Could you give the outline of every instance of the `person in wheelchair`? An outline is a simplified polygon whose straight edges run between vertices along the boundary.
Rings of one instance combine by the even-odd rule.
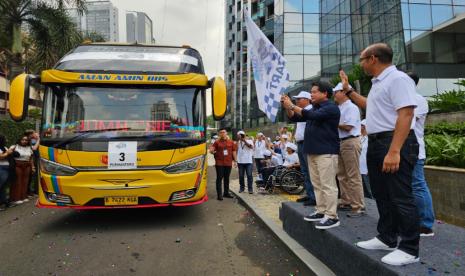
[[[275,153],[268,150],[264,152],[265,159],[263,162],[265,163],[263,168],[259,172],[261,175],[261,180],[262,178],[261,184],[266,184],[269,179],[271,175],[273,175],[276,171],[283,172],[290,169],[295,169],[299,170],[300,166],[299,159],[297,153],[297,146],[292,143],[286,143],[286,150],[287,154],[286,154],[284,159],[284,163],[279,163],[282,162],[282,157],[278,154]],[[259,181],[256,182],[259,184]]]

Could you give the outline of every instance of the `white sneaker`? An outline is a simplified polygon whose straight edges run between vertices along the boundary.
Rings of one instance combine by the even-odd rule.
[[[398,249],[388,254],[381,259],[382,262],[390,265],[399,266],[419,262],[419,257],[414,256],[407,253],[401,250]]]
[[[371,250],[386,250],[390,251],[395,250],[397,249],[394,247],[390,247],[381,241],[376,237],[372,239],[367,241],[357,242],[356,245],[361,248]]]
[[[28,200],[27,198],[22,201],[24,202],[29,202],[29,198]]]
[[[19,205],[24,203],[24,201],[19,200],[12,203],[16,204],[14,205]]]

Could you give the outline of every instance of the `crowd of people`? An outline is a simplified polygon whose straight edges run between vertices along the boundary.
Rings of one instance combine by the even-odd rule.
[[[415,73],[399,71],[392,63],[393,51],[387,44],[378,43],[369,46],[360,54],[360,64],[364,71],[372,77],[372,86],[368,97],[364,97],[351,86],[344,71],[340,71],[341,82],[335,86],[323,81],[312,84],[308,91],[302,91],[292,99],[286,95],[282,96],[281,103],[290,121],[296,122],[294,135],[284,127],[274,141],[260,133],[254,138],[248,137],[244,131],[238,131],[236,142],[229,138],[225,129],[220,130],[218,138],[209,149],[216,159],[218,201],[229,196],[229,173],[236,162],[239,169],[240,193],[245,191],[245,174],[249,193],[253,193],[252,164],[266,178],[269,174],[269,167],[283,166],[298,167],[304,176],[306,195],[296,200],[307,206],[315,206],[315,210],[304,217],[306,221],[314,222],[317,229],[329,229],[340,225],[338,212],[347,212],[346,216],[352,219],[363,217],[366,211],[365,198],[372,198],[376,201],[379,217],[377,228],[379,234],[370,240],[358,242],[357,246],[364,249],[393,251],[380,260],[391,265],[404,265],[419,261],[419,236],[433,236],[434,214],[430,192],[424,176],[425,147],[423,137],[425,117],[428,111],[427,101],[415,90],[420,78]],[[361,110],[365,110],[365,119],[361,120]]]
[[[5,135],[0,134],[0,211],[4,211],[9,207],[13,207],[29,201],[38,192],[37,181],[32,181],[36,175],[38,166],[38,149],[40,141],[38,133],[33,130],[27,130],[14,144],[8,147]]]

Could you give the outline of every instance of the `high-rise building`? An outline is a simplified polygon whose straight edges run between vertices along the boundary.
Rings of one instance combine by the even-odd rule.
[[[153,27],[152,20],[148,16],[148,15],[142,12],[128,11],[126,14],[126,35],[127,35],[126,39],[128,43],[136,42],[146,44],[150,44],[155,43],[155,39],[153,37]]]
[[[95,32],[103,36],[106,41],[119,42],[118,10],[110,1],[104,0],[97,0],[95,1],[86,1],[87,8],[87,12],[81,15],[79,15],[76,9],[69,9],[68,12],[70,16],[75,23],[79,30],[83,32],[91,33]]]
[[[463,78],[465,70],[465,0],[418,0],[414,1],[398,0],[381,1],[377,0],[351,1],[331,0],[332,1],[320,0],[322,13],[321,22],[321,33],[320,48],[322,56],[322,76],[328,78],[336,74],[339,68],[349,68],[358,62],[360,51],[370,44],[378,42],[388,43],[394,49],[394,62],[400,69],[416,71],[421,78],[418,91],[427,96],[458,88],[455,84],[458,78]]]
[[[378,42],[388,43],[394,49],[394,62],[400,69],[416,71],[421,78],[418,90],[422,95],[429,96],[459,87],[455,83],[460,78],[464,78],[465,66],[465,0],[326,0],[226,0],[225,77],[229,97],[229,112],[227,120],[232,128],[245,128],[261,126],[270,122],[258,108],[252,70],[247,53],[247,35],[242,16],[242,8],[247,7],[251,12],[252,18],[283,55],[286,60],[291,82],[287,92],[293,95],[302,90],[309,90],[312,82],[322,79],[329,80],[338,74],[339,68],[351,69],[354,64],[358,64],[360,52],[368,45]],[[285,117],[281,112],[278,116],[278,121],[284,121]]]
[[[258,109],[258,104],[251,66],[249,57],[247,53],[247,33],[243,16],[243,9],[248,8],[251,12],[251,17],[269,39],[274,42],[274,0],[226,0],[225,11],[226,16],[225,21],[226,33],[225,42],[225,77],[228,93],[228,104],[229,112],[223,121],[221,126],[236,128],[250,128],[269,123],[264,113]]]

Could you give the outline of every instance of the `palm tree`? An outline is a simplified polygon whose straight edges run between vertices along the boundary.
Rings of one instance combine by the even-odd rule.
[[[30,49],[25,53],[30,52],[31,64],[30,68],[33,72],[37,72],[44,68],[50,67],[65,53],[81,42],[81,38],[74,25],[66,13],[65,6],[71,7],[76,7],[80,13],[85,12],[85,0],[80,0],[0,0],[0,13],[2,16],[0,19],[0,52],[3,52],[9,62],[9,78],[11,79],[16,75],[24,71],[24,58],[23,54],[25,50],[23,45],[22,28],[26,29],[31,41]]]

